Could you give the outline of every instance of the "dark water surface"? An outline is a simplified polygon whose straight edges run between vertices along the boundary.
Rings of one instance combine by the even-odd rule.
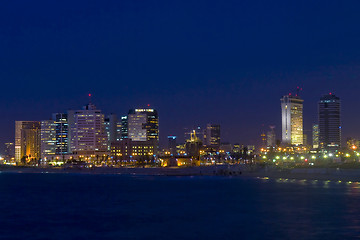
[[[360,184],[356,183],[288,180],[215,177],[166,177],[80,174],[30,174],[0,173],[0,239],[352,239],[360,236]]]

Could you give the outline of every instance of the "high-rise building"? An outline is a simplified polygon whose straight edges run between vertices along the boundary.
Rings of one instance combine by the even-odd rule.
[[[192,157],[199,157],[200,155],[200,151],[203,145],[201,139],[198,138],[194,129],[193,131],[190,135],[190,139],[187,139],[185,143],[185,147],[187,155],[191,156]]]
[[[54,113],[53,115],[53,119],[55,123],[56,131],[56,155],[63,155],[68,153],[68,118],[66,113]]]
[[[122,116],[121,119],[121,137],[119,138],[123,139],[127,139],[128,137],[128,116]]]
[[[15,161],[20,162],[24,158],[29,160],[34,159],[40,159],[41,151],[41,142],[40,133],[41,125],[39,121],[16,121],[15,124]]]
[[[220,125],[218,124],[207,124],[206,130],[204,136],[204,141],[206,146],[216,147],[220,147],[220,140],[221,142],[220,133]]]
[[[9,143],[5,143],[5,160],[13,160],[11,159],[15,157],[15,146],[14,142],[7,142]]]
[[[117,123],[117,118],[116,114],[111,114],[107,116],[104,121],[106,134],[107,134],[108,144],[108,149],[110,152],[110,148],[111,142],[113,142],[117,141],[117,127],[118,121]]]
[[[319,149],[319,125],[317,124],[313,124],[312,128],[312,132],[313,148],[317,149],[318,147]]]
[[[290,94],[284,96],[281,98],[282,120],[282,143],[286,145],[303,145],[303,100],[297,95],[294,96]]]
[[[158,114],[156,110],[152,109],[135,109],[129,111],[127,122],[128,124],[128,137],[134,141],[151,141],[158,142],[159,138],[159,129]]]
[[[41,157],[42,159],[46,158],[50,158],[52,156],[56,155],[56,128],[56,124],[54,120],[44,120],[42,121],[41,122]]]
[[[319,142],[321,148],[330,149],[338,149],[341,144],[341,124],[340,109],[341,107],[340,98],[331,93],[321,97],[318,105],[319,115]]]
[[[91,104],[84,106],[82,110],[72,110],[68,111],[69,139],[68,152],[73,154],[84,155],[98,155],[108,153],[108,143],[107,136],[105,131],[104,118],[104,114],[101,113],[101,110],[97,110],[95,105]]]
[[[122,125],[121,121],[118,121],[116,124],[116,141],[120,141],[122,138]]]
[[[170,151],[170,152],[173,156],[177,155],[177,143],[176,141],[177,137],[175,136],[168,136],[168,147]]]
[[[267,132],[267,146],[270,147],[275,147],[276,145],[276,135],[274,130],[275,128],[275,126],[270,126],[270,131]]]

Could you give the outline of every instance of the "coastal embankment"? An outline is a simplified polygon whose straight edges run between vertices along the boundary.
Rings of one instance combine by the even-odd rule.
[[[240,177],[263,178],[275,178],[318,180],[347,181],[360,182],[360,169],[325,168],[289,168],[267,167],[263,167],[255,165],[218,165],[194,167],[110,167],[75,168],[47,167],[34,167],[16,166],[0,165],[0,172],[15,173],[68,173],[91,174],[113,174],[136,175],[169,176],[225,176]]]

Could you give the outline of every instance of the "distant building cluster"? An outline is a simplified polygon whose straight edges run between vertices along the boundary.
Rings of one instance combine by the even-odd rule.
[[[270,126],[270,130],[266,133],[263,131],[261,135],[262,143],[262,147],[260,153],[263,159],[272,159],[273,162],[284,161],[294,161],[297,159],[308,162],[317,159],[324,159],[328,158],[335,159],[334,161],[341,161],[342,157],[350,158],[354,155],[357,160],[360,155],[356,150],[359,146],[358,141],[351,139],[347,140],[348,149],[341,147],[341,102],[339,97],[331,93],[324,95],[319,99],[318,106],[318,121],[312,124],[312,130],[305,131],[303,125],[303,100],[299,95],[299,88],[296,94],[289,94],[284,96],[280,99],[281,105],[281,120],[282,125],[281,132],[281,140],[276,140],[274,126]],[[308,135],[312,137],[312,144],[309,143]],[[348,152],[348,150],[354,150],[356,152]],[[279,155],[273,155],[276,153],[280,153],[282,157]]]
[[[283,153],[282,160],[291,160],[301,157],[295,154],[319,154],[311,155],[312,159],[316,159],[318,155],[340,157],[341,139],[341,105],[340,98],[331,93],[322,96],[318,103],[318,121],[312,124],[311,130],[304,130],[303,119],[303,106],[304,100],[300,97],[298,88],[297,93],[285,95],[280,99],[281,107],[281,139],[276,138],[276,127],[272,125],[261,133],[261,147],[256,152],[254,145],[245,145],[225,143],[221,141],[221,129],[220,124],[208,123],[204,128],[200,127],[185,129],[184,142],[180,143],[178,137],[173,135],[167,137],[168,146],[164,148],[159,148],[159,118],[157,110],[150,108],[144,108],[130,109],[127,115],[119,117],[115,114],[105,115],[91,102],[79,110],[70,110],[65,113],[54,113],[50,120],[36,121],[15,121],[15,142],[5,144],[5,159],[21,164],[34,163],[38,164],[43,163],[63,164],[70,161],[82,161],[96,165],[139,164],[155,163],[164,166],[196,165],[200,164],[214,164],[222,162],[251,161],[258,157],[276,162],[277,158],[270,157],[274,153]],[[359,141],[354,139],[347,139],[347,147],[355,151],[359,146]],[[308,135],[312,140],[312,144],[309,143]],[[354,153],[360,156],[359,152]]]
[[[176,158],[176,165],[193,165],[201,159],[213,163],[220,160],[220,156],[225,158],[233,153],[238,153],[246,149],[247,153],[253,153],[254,146],[246,147],[234,144],[221,143],[220,124],[207,124],[205,128],[189,129],[185,131],[185,143],[177,143],[177,136],[168,136],[168,147],[159,149],[159,119],[157,110],[149,108],[130,109],[127,115],[119,117],[115,114],[106,115],[91,102],[78,110],[70,110],[64,113],[54,113],[49,120],[37,121],[15,121],[15,143],[6,143],[6,159],[13,163],[37,165],[46,164],[59,165],[68,162],[83,162],[98,165],[135,164],[141,163],[146,164],[156,162],[164,166],[174,165],[171,159]]]
[[[313,142],[312,147],[316,149],[318,148],[330,151],[333,150],[338,150],[341,146],[341,114],[340,109],[341,107],[340,98],[331,93],[321,97],[318,103],[318,123],[313,125],[312,132]],[[303,100],[297,95],[293,95],[289,94],[281,98],[282,120],[282,144],[296,146],[307,145],[307,136],[303,130]]]
[[[51,119],[40,121],[15,121],[15,143],[6,143],[5,158],[13,161],[17,163],[46,162],[62,162],[73,159],[82,160],[94,160],[102,162],[110,161],[110,159],[137,159],[149,160],[153,159],[158,150],[159,136],[159,129],[158,114],[156,110],[151,108],[141,109],[131,109],[126,116],[119,118],[114,114],[105,116],[94,104],[90,103],[79,110],[70,110],[65,113],[57,113],[53,114]]]

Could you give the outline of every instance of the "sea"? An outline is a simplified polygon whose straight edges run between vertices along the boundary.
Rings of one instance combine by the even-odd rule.
[[[152,176],[68,173],[4,173],[0,174],[0,239],[159,239],[353,239],[360,238],[360,184],[356,182],[322,181],[308,180],[205,176],[184,177],[164,176]]]

